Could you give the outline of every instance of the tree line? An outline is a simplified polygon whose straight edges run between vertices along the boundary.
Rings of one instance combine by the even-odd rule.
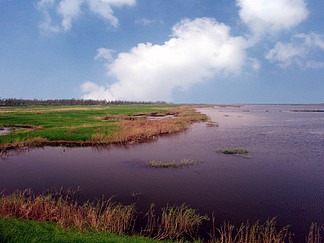
[[[164,101],[157,101],[153,102],[149,101],[119,101],[121,100],[113,101],[102,100],[80,99],[50,99],[46,100],[32,99],[19,99],[13,98],[1,99],[0,97],[0,106],[13,106],[34,105],[119,105],[140,104],[166,104],[166,102]]]

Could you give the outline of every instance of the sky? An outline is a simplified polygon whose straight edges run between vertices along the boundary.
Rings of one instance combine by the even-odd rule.
[[[0,0],[0,98],[47,99],[85,99],[143,101],[163,101],[179,103],[324,103],[324,0],[110,0]]]

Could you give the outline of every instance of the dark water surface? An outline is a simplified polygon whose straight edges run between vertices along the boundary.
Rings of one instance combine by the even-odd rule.
[[[159,209],[167,204],[179,204],[186,203],[201,213],[210,215],[215,212],[217,225],[221,225],[225,219],[238,226],[242,222],[259,220],[264,221],[268,218],[277,216],[278,225],[291,225],[291,230],[296,233],[295,242],[304,240],[312,221],[324,225],[324,112],[288,112],[292,110],[315,109],[311,106],[273,105],[247,105],[241,108],[227,107],[203,108],[199,110],[209,116],[214,121],[219,122],[219,127],[207,127],[205,123],[194,124],[188,131],[176,135],[160,137],[157,141],[149,143],[124,147],[111,146],[107,148],[72,148],[48,147],[13,153],[0,159],[0,190],[6,189],[7,194],[18,189],[32,188],[36,193],[51,188],[74,188],[81,187],[80,200],[99,198],[104,194],[108,198],[115,194],[114,200],[126,204],[136,202],[137,211],[146,211],[151,203],[155,203]],[[204,161],[203,163],[188,168],[172,169],[160,169],[148,168],[143,165],[150,160],[179,161],[185,158]],[[250,159],[232,155],[225,155],[215,151],[219,148],[243,148],[248,150]],[[141,197],[133,199],[132,193],[141,193]]]

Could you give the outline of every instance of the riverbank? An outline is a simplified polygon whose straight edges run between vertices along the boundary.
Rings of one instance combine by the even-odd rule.
[[[177,206],[165,206],[159,215],[156,211],[153,204],[145,215],[146,221],[145,227],[139,230],[135,226],[136,221],[135,216],[135,205],[124,205],[112,203],[111,200],[106,201],[88,202],[81,204],[71,199],[74,193],[62,194],[49,194],[35,195],[29,190],[6,196],[2,195],[0,199],[0,242],[77,242],[154,242],[158,241],[167,242],[250,242],[293,242],[293,234],[287,226],[281,228],[277,226],[275,218],[269,219],[263,224],[256,222],[252,224],[248,222],[237,227],[226,222],[218,228],[214,223],[214,214],[210,220],[206,215],[202,216],[193,209],[185,205]],[[323,234],[323,227],[312,224],[309,233],[305,238],[307,243],[319,243]],[[206,222],[211,220],[213,224],[209,239],[201,239],[198,234],[200,227]]]
[[[195,108],[202,106],[184,105],[114,105],[106,106],[103,105],[99,106],[51,106],[39,107],[41,106],[19,107],[15,108],[9,107],[6,109],[2,107],[0,117],[0,124],[4,127],[10,127],[14,129],[8,134],[0,136],[0,154],[10,149],[25,147],[54,146],[102,146],[110,144],[131,144],[144,142],[149,140],[156,139],[158,135],[175,133],[185,130],[193,123],[208,120],[207,116],[196,111]],[[18,130],[14,128],[24,128]]]

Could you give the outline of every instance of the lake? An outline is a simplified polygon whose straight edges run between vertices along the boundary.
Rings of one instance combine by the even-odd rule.
[[[226,220],[238,226],[249,219],[251,223],[259,219],[263,222],[268,218],[277,217],[277,221],[280,226],[291,224],[291,230],[296,234],[295,241],[304,241],[311,222],[324,223],[324,112],[290,112],[294,110],[323,110],[324,106],[268,105],[245,105],[241,107],[217,106],[198,110],[219,123],[219,127],[207,127],[205,122],[194,124],[185,132],[161,137],[157,140],[139,145],[77,148],[49,147],[12,151],[0,159],[0,191],[6,188],[6,193],[32,188],[35,192],[40,193],[50,188],[70,188],[75,189],[80,186],[79,200],[99,198],[103,195],[107,198],[114,196],[113,200],[124,204],[135,203],[138,213],[146,211],[151,203],[155,203],[159,209],[168,203],[172,205],[185,203],[198,210],[200,214],[216,215],[216,225],[220,225]],[[190,167],[176,168],[149,168],[144,165],[150,160],[179,161],[186,158],[203,162]],[[218,148],[247,148],[249,158],[217,152]],[[140,196],[133,197],[134,192]]]

